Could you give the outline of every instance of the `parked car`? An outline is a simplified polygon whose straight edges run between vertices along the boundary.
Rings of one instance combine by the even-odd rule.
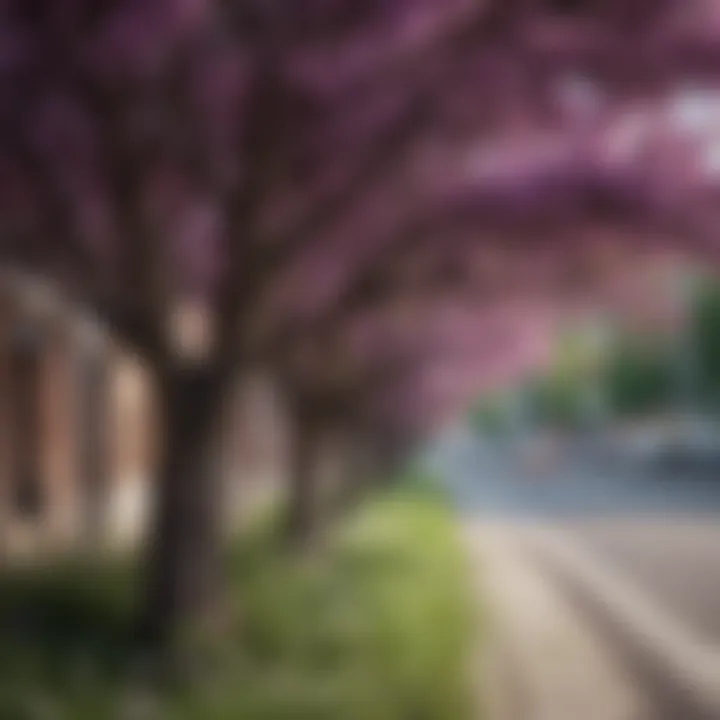
[[[657,470],[691,470],[716,466],[720,469],[720,424],[717,420],[697,415],[685,415],[659,425],[637,429],[633,432],[629,432],[625,439],[625,447],[630,459]]]

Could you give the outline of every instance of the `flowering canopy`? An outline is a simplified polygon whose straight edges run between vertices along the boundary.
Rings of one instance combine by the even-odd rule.
[[[713,3],[634,0],[363,0],[123,0],[2,0],[0,14],[0,258],[54,278],[81,297],[142,353],[155,359],[166,353],[166,319],[178,301],[193,298],[208,308],[223,363],[231,365],[248,353],[261,351],[294,313],[326,311],[361,268],[385,263],[388,253],[458,257],[461,264],[482,246],[525,249],[534,243],[561,260],[568,247],[599,234],[689,242],[714,251],[714,202],[718,143],[710,117],[716,117],[720,19]]]

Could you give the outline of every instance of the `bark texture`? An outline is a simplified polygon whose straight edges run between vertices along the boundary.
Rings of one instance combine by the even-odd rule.
[[[290,460],[288,498],[282,528],[284,539],[288,544],[302,546],[309,544],[319,531],[322,521],[320,510],[318,473],[321,448],[321,433],[318,424],[310,417],[299,414],[291,439],[292,451]]]
[[[152,639],[168,645],[186,632],[200,631],[213,626],[221,607],[221,484],[219,474],[219,428],[222,400],[221,382],[215,374],[202,368],[173,371],[159,382],[163,438],[161,455],[156,477],[156,493],[148,568],[146,609],[147,627]]]

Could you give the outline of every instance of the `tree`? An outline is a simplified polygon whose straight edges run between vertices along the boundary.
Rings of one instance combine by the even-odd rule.
[[[260,357],[277,318],[331,282],[341,282],[360,263],[381,263],[397,242],[422,233],[460,249],[482,233],[496,233],[521,250],[542,240],[550,253],[585,235],[584,228],[620,221],[634,230],[660,214],[663,226],[707,238],[706,222],[697,227],[667,203],[666,187],[649,184],[638,192],[638,173],[650,176],[657,169],[634,161],[626,174],[631,152],[609,173],[598,143],[609,131],[588,120],[589,95],[605,95],[608,112],[622,115],[624,99],[641,90],[657,102],[673,83],[701,72],[711,80],[717,69],[717,48],[696,26],[668,24],[671,3],[538,4],[531,2],[417,1],[401,3],[334,1],[126,0],[120,4],[80,0],[6,0],[0,9],[4,53],[0,67],[0,200],[3,260],[58,282],[88,306],[145,361],[155,382],[165,443],[157,476],[158,500],[149,571],[148,615],[158,636],[171,637],[177,628],[213,614],[219,583],[216,462],[217,428],[234,374]],[[577,72],[593,76],[578,89],[567,77]],[[566,138],[558,151],[557,130]]]
[[[325,318],[305,329],[306,353],[294,354],[292,346],[286,348],[284,369],[280,372],[286,383],[286,396],[294,400],[292,412],[302,453],[291,477],[291,493],[286,525],[291,540],[305,542],[319,530],[330,513],[358,496],[378,476],[392,477],[399,466],[421,439],[462,406],[478,391],[478,387],[520,373],[527,363],[537,361],[538,337],[544,329],[540,298],[519,302],[512,292],[508,297],[483,295],[479,305],[476,295],[457,285],[452,293],[444,288],[444,299],[415,290],[390,314],[375,309],[353,316],[343,316],[328,326]],[[322,496],[317,469],[330,439],[345,446],[344,467],[335,478],[335,504]]]
[[[691,309],[691,315],[690,319],[691,327],[690,335],[692,347],[690,351],[693,355],[697,364],[698,380],[698,389],[701,395],[712,408],[716,408],[720,399],[720,384],[718,380],[718,368],[720,368],[720,287],[713,277],[701,282]]]
[[[669,348],[651,340],[641,340],[625,337],[618,340],[607,361],[604,373],[604,381],[607,393],[612,409],[620,415],[635,415],[655,411],[670,404],[673,394],[673,364]]]

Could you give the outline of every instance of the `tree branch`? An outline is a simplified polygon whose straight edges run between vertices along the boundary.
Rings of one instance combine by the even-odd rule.
[[[278,275],[291,266],[304,254],[313,250],[309,246],[310,241],[321,242],[325,231],[329,229],[357,203],[363,191],[367,192],[384,178],[400,167],[415,146],[419,135],[426,126],[436,94],[451,75],[465,51],[473,47],[473,42],[478,40],[478,30],[483,27],[484,12],[480,12],[474,19],[438,39],[437,43],[425,49],[427,55],[438,54],[445,45],[450,49],[442,72],[428,73],[418,79],[420,58],[414,58],[415,62],[401,64],[402,74],[394,78],[397,83],[407,74],[406,82],[416,82],[416,87],[411,91],[404,110],[395,121],[384,127],[368,144],[364,151],[356,153],[360,160],[347,179],[307,211],[292,227],[264,240],[262,247],[256,248],[251,272],[245,275],[246,292],[242,295],[253,308],[262,301],[262,296]]]
[[[123,104],[108,91],[78,72],[73,77],[81,100],[89,110],[98,135],[100,150],[100,164],[110,188],[110,199],[114,204],[114,221],[121,234],[126,303],[135,315],[142,318],[147,338],[152,338],[151,351],[159,362],[166,353],[165,332],[167,319],[166,268],[160,255],[160,242],[156,234],[151,231],[142,208],[142,191],[146,177],[144,170],[151,161],[150,147],[140,148],[137,141],[131,143],[127,127],[123,127]]]
[[[36,273],[43,270],[52,274],[62,274],[62,267],[72,267],[75,271],[67,286],[69,294],[86,306],[91,308],[124,340],[143,353],[152,352],[154,343],[142,316],[127,306],[124,298],[118,297],[102,271],[101,266],[80,237],[69,198],[64,195],[57,179],[53,178],[47,162],[29,142],[20,130],[24,120],[16,111],[3,118],[2,133],[6,153],[15,159],[19,167],[29,173],[38,202],[34,220],[39,223],[39,238],[42,243],[43,255],[50,257],[54,254],[58,257],[45,263],[39,263],[33,252],[33,242],[27,238],[14,246],[3,245],[4,263],[20,268],[26,267]],[[35,106],[34,98],[27,94],[22,104],[30,113]]]
[[[230,373],[241,351],[240,342],[243,320],[249,311],[248,302],[261,269],[258,263],[258,224],[271,173],[274,144],[279,125],[282,121],[280,110],[281,89],[279,84],[278,67],[280,50],[276,30],[270,27],[267,31],[272,39],[259,40],[255,53],[255,65],[248,104],[246,127],[240,151],[246,161],[246,183],[238,182],[238,186],[229,196],[226,203],[228,222],[225,231],[227,266],[224,280],[219,290],[217,304],[217,319],[218,362],[222,373]]]

